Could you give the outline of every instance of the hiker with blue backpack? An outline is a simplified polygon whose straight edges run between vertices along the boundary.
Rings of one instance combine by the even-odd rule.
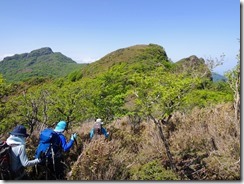
[[[107,131],[103,126],[104,122],[101,122],[103,121],[99,118],[98,118],[93,126],[93,127],[90,132],[90,139],[94,139],[92,138],[96,139],[102,135],[106,136],[104,137],[107,138],[109,137],[109,132],[107,132]]]
[[[24,179],[28,179],[28,177],[25,171],[25,168],[29,166],[33,166],[41,162],[41,158],[39,157],[35,157],[37,158],[33,160],[29,160],[26,153],[26,138],[30,135],[26,133],[26,129],[23,125],[19,125],[15,127],[11,133],[10,131],[10,136],[8,137],[6,141],[7,145],[9,145],[11,149],[10,150],[10,165],[11,175],[11,179],[16,180]]]
[[[64,162],[63,153],[69,151],[73,145],[77,136],[76,132],[72,134],[70,139],[67,143],[64,133],[67,127],[67,123],[64,121],[60,121],[56,126],[54,130],[49,128],[45,129],[40,133],[39,144],[36,151],[35,156],[35,158],[39,158],[43,154],[46,160],[41,164],[45,166],[46,175],[46,179],[64,179],[64,175],[65,167],[63,163]]]

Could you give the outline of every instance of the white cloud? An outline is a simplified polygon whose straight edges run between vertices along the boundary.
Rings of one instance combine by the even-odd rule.
[[[89,57],[84,57],[80,59],[78,59],[74,60],[78,63],[91,63],[100,59],[101,58],[95,58],[91,57],[87,56]]]
[[[13,54],[2,54],[4,55],[0,55],[0,61],[1,61],[6,57],[15,55]]]

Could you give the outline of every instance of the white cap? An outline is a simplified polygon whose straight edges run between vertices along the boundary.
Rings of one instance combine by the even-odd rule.
[[[100,119],[96,119],[96,123],[100,123],[103,124],[102,120]]]

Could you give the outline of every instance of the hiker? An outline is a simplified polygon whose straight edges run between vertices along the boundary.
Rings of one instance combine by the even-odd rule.
[[[41,162],[41,158],[37,158],[33,160],[29,160],[26,153],[26,138],[30,135],[26,133],[26,129],[23,125],[19,125],[15,127],[11,133],[10,131],[10,136],[7,138],[6,143],[11,147],[10,154],[10,159],[11,161],[10,166],[12,174],[12,179],[18,180],[21,179],[28,179],[28,178],[25,171],[25,167],[32,166],[33,166]]]
[[[96,121],[93,127],[90,132],[90,138],[91,140],[94,136],[97,140],[98,135],[102,135],[102,134],[106,137],[104,138],[108,138],[109,134],[109,132],[107,132],[107,131],[103,126],[104,123],[103,123],[101,119],[96,119]]]
[[[59,136],[62,143],[62,148],[64,152],[69,151],[73,145],[76,138],[77,138],[77,134],[75,133],[72,134],[69,142],[67,144],[65,136],[63,134],[66,129],[67,125],[68,124],[64,121],[60,121],[56,126],[54,130],[56,132],[57,132]]]
[[[63,163],[64,163],[63,152],[66,152],[70,150],[73,145],[77,135],[76,133],[73,133],[69,142],[67,142],[65,137],[63,133],[65,132],[67,125],[68,124],[64,121],[60,121],[56,126],[54,130],[50,129],[45,129],[42,131],[46,133],[52,134],[53,138],[52,147],[48,144],[42,143],[40,142],[38,147],[36,151],[35,157],[38,158],[40,155],[45,154],[46,158],[46,162],[41,164],[46,166],[46,173],[48,168],[49,170],[49,174],[51,178],[47,178],[47,176],[46,175],[46,179],[64,179],[64,175],[65,167]],[[40,134],[40,138],[41,140],[42,133]],[[48,136],[42,135],[46,138]]]

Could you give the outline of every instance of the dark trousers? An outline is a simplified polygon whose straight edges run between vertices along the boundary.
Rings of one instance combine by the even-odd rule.
[[[36,179],[39,180],[65,180],[66,178],[66,171],[65,173],[66,167],[62,158],[55,158],[55,162],[53,164],[53,159],[51,158],[46,160],[40,164],[37,165],[36,174]]]

